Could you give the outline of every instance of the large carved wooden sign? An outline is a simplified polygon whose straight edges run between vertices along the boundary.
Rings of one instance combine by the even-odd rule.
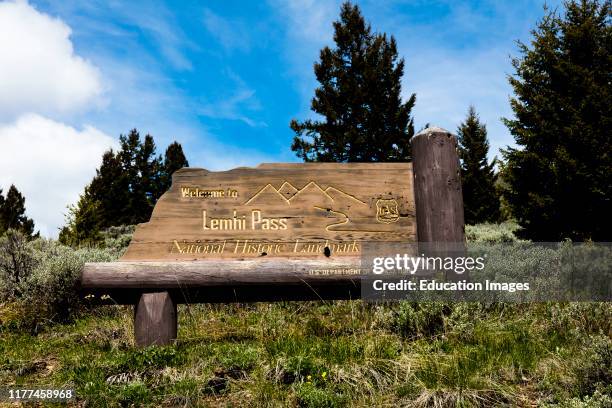
[[[359,256],[364,241],[416,241],[415,205],[413,187],[412,163],[345,164],[329,163],[306,163],[302,164],[262,164],[255,168],[241,168],[220,172],[211,172],[203,169],[189,168],[182,169],[174,173],[172,187],[158,200],[149,222],[138,225],[131,243],[122,260],[200,260],[217,258],[296,257],[322,257]]]

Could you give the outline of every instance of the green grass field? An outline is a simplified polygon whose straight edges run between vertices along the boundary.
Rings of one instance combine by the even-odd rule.
[[[230,407],[397,407],[446,407],[539,406],[551,408],[612,407],[612,303],[461,303],[407,302],[376,305],[360,301],[306,302],[179,306],[179,338],[172,346],[138,349],[133,345],[133,307],[119,306],[88,307],[74,292],[83,263],[87,261],[111,261],[118,258],[129,241],[130,234],[120,229],[100,247],[73,249],[48,240],[20,241],[0,240],[0,256],[25,259],[19,284],[6,275],[0,281],[0,372],[0,385],[72,386],[78,395],[70,404],[85,407],[173,406]],[[500,270],[526,270],[537,275],[553,269],[560,252],[529,250],[520,244],[490,252],[492,265],[508,264]],[[471,243],[516,241],[511,224],[468,226],[465,233]]]
[[[374,306],[356,300],[328,303],[308,302],[244,305],[202,305],[180,306],[179,341],[173,346],[138,349],[133,346],[132,310],[128,307],[100,307],[79,317],[71,324],[49,324],[35,334],[4,327],[0,338],[0,384],[73,384],[78,396],[77,405],[98,406],[302,406],[310,407],[367,406],[467,407],[484,406],[610,406],[612,305],[603,303],[508,305],[498,304],[485,307],[475,303],[449,304],[433,303]],[[20,313],[5,304],[2,308],[2,320],[6,322]]]

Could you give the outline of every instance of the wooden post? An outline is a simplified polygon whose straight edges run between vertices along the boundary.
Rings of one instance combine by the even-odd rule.
[[[176,305],[167,291],[161,292],[143,293],[135,307],[134,329],[136,345],[143,347],[154,345],[166,345],[171,343],[177,336],[177,314]]]
[[[457,140],[451,133],[443,129],[435,127],[430,127],[418,133],[412,140],[413,168],[416,211],[417,237],[419,244],[424,243],[425,252],[452,252],[465,251],[464,213],[459,161],[457,149]]]

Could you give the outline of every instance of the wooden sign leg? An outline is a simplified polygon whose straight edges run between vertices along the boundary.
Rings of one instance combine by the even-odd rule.
[[[465,248],[464,215],[460,164],[457,149],[457,139],[449,132],[440,128],[428,128],[413,137],[412,144],[414,183],[416,211],[417,233],[418,243],[424,243],[425,251],[431,250],[435,252],[463,252]],[[467,273],[462,276],[457,276],[453,273],[449,278],[454,279],[467,278]]]
[[[162,292],[148,293],[141,294],[139,301],[135,307],[134,328],[136,345],[143,347],[153,345],[166,345],[171,343],[177,336],[177,312],[176,305],[167,291]]]

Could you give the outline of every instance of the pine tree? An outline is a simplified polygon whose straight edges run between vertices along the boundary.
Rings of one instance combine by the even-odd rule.
[[[134,172],[125,171],[118,155],[112,149],[104,153],[100,168],[96,170],[96,175],[86,189],[77,206],[79,209],[82,204],[89,208],[93,206],[97,207],[98,217],[101,221],[100,228],[105,228],[114,224],[119,225],[127,224],[131,221],[130,194],[131,196],[130,177],[134,176]]]
[[[0,213],[0,233],[2,233],[9,229],[18,230],[29,237],[33,237],[34,229],[34,223],[32,219],[28,218],[25,214],[25,199],[19,191],[14,185],[11,185],[6,195],[6,198],[2,197],[0,190]]]
[[[69,223],[60,230],[59,237],[59,241],[66,245],[74,245],[93,244],[101,240],[102,220],[102,214],[100,202],[94,199],[91,193],[91,186],[88,186],[80,197],[77,205],[69,208]]]
[[[161,183],[162,160],[160,156],[156,156],[156,147],[151,135],[146,135],[144,141],[138,147],[134,159],[134,171],[136,175],[131,186],[132,192],[130,204],[130,211],[132,218],[129,224],[135,224],[148,221],[158,198],[163,194]]]
[[[111,150],[104,154],[102,164],[85,195],[91,195],[91,199],[87,197],[85,202],[97,201],[103,229],[118,225],[131,225],[148,221],[156,200],[161,194],[161,158],[155,156],[155,144],[151,135],[146,135],[144,141],[141,141],[139,132],[134,128],[128,135],[120,135],[120,149],[116,154]]]
[[[0,189],[0,237],[4,234],[6,230],[4,218],[4,207],[5,199],[2,193],[3,191],[4,190]]]
[[[184,154],[181,144],[176,141],[169,145],[165,152],[162,176],[162,193],[170,188],[172,180],[172,175],[175,171],[185,167],[189,167],[189,164]]]
[[[320,53],[320,61],[314,65],[315,74],[320,85],[316,90],[310,109],[324,117],[325,121],[309,120],[302,122],[292,120],[290,126],[295,133],[292,149],[304,161],[348,162],[363,161],[406,161],[410,159],[410,140],[414,133],[413,120],[410,115],[416,99],[415,93],[404,103],[401,98],[401,80],[404,68],[404,60],[398,58],[396,40],[384,34],[372,33],[370,25],[366,23],[358,6],[346,1],[341,7],[340,20],[334,23],[334,33],[335,48],[324,47]]]
[[[494,168],[495,161],[489,164],[487,158],[489,147],[486,126],[481,124],[474,107],[470,106],[466,119],[458,128],[459,155],[461,160],[461,170],[465,220],[466,224],[474,224],[484,222],[497,222],[500,216],[499,207],[499,198],[495,188],[496,176]]]
[[[75,245],[87,244],[97,242],[101,239],[101,232],[113,226],[132,225],[148,221],[157,200],[167,189],[166,184],[169,177],[167,173],[168,169],[188,164],[180,145],[175,142],[167,149],[165,162],[161,157],[156,155],[156,148],[153,137],[147,134],[142,141],[138,131],[134,128],[126,135],[120,135],[120,148],[116,153],[111,149],[103,155],[101,165],[92,181],[85,189],[76,206],[69,208],[67,224],[60,232],[60,241],[66,244]]]
[[[612,117],[612,81],[610,81],[612,64],[612,46],[611,1],[566,1],[564,14],[549,11],[532,32],[533,37],[530,46],[519,42],[521,57],[513,59],[515,74],[509,79],[516,96],[510,100],[515,118],[504,120],[520,148],[509,148],[503,152],[506,162],[503,175],[510,187],[503,193],[513,213],[523,228],[527,237],[536,240],[582,239],[609,240],[612,236],[610,206],[612,194],[612,150],[610,132]]]

